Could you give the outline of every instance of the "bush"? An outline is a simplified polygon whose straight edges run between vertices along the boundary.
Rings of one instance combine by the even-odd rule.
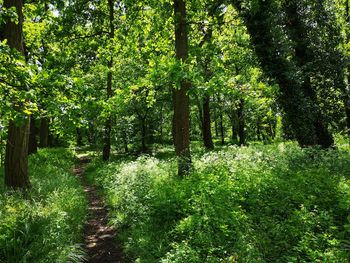
[[[32,185],[32,191],[24,195],[18,192],[6,192],[2,186],[0,190],[0,262],[49,262],[81,262],[83,253],[79,244],[82,240],[82,229],[86,214],[86,204],[84,192],[77,178],[72,175],[72,170],[75,158],[71,151],[63,149],[45,149],[30,157],[29,164],[30,178]],[[3,174],[0,174],[1,184],[3,181]]]
[[[194,154],[194,172],[185,179],[178,179],[176,175],[176,162],[171,157],[163,160],[145,156],[132,161],[126,160],[105,165],[100,162],[94,162],[89,168],[89,178],[100,186],[110,208],[111,222],[118,230],[130,262],[331,262],[349,262],[350,258],[349,244],[350,236],[350,161],[348,148],[344,150],[301,149],[292,143],[279,145],[243,147],[226,147],[219,151],[202,154]]]

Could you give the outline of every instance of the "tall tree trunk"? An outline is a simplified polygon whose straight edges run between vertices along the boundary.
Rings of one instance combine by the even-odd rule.
[[[122,131],[123,135],[124,151],[126,153],[128,153],[129,152],[128,143],[127,131],[124,129]]]
[[[232,137],[231,136],[232,143],[237,144],[238,144],[238,138],[237,140],[238,134],[238,123],[237,118],[238,120],[237,113],[235,110],[232,110],[232,112],[227,114],[227,115],[229,118],[231,123],[231,127]]]
[[[284,17],[277,14],[280,7],[275,1],[259,1],[260,5],[258,10],[253,13],[246,10],[241,0],[232,0],[233,3],[243,16],[257,55],[265,72],[275,78],[280,87],[280,102],[285,112],[285,119],[292,129],[293,134],[301,146],[313,146],[319,144],[324,147],[328,147],[332,145],[333,139],[328,130],[321,112],[318,108],[318,103],[306,91],[310,91],[304,84],[308,79],[300,65],[305,65],[300,63],[301,58],[299,53],[309,47],[303,42],[308,38],[304,37],[305,32],[299,31],[299,23],[294,6],[297,2],[296,0],[286,1],[282,11],[286,12],[286,28],[290,38],[293,42],[296,54],[291,58],[285,47],[286,43],[280,36],[286,33],[277,25],[284,24]],[[301,72],[302,78],[295,78]]]
[[[238,131],[239,139],[239,144],[242,145],[240,146],[245,145],[245,127],[244,110],[244,100],[242,99],[240,99],[239,107],[237,111],[238,118],[239,124],[239,133]]]
[[[299,17],[298,12],[298,0],[293,0],[289,1],[285,8],[286,12],[286,16],[288,20],[287,26],[288,32],[291,38],[295,44],[295,56],[297,64],[302,69],[310,60],[308,53],[312,53],[309,47],[305,40],[307,37],[307,32],[302,22]],[[312,104],[308,107],[312,106],[311,107],[313,118],[312,117],[313,126],[317,139],[317,144],[325,148],[328,148],[334,144],[333,136],[329,131],[322,112],[318,104],[316,91],[314,89],[311,84],[309,73],[304,71],[303,76],[304,80],[301,86],[303,93]]]
[[[92,145],[96,143],[96,136],[95,132],[94,125],[93,121],[89,121],[88,132],[88,141],[90,145]]]
[[[180,88],[173,91],[174,119],[175,151],[178,158],[178,175],[183,176],[189,173],[191,166],[190,141],[189,130],[190,125],[189,120],[189,112],[190,114],[188,91],[191,85],[189,81],[185,79],[181,79]],[[184,0],[174,0],[174,6],[175,38],[176,58],[182,62],[186,61],[188,54],[188,39],[186,15],[186,6]]]
[[[215,149],[213,144],[211,128],[210,109],[210,99],[209,94],[205,93],[204,96],[203,101],[202,122],[202,134],[205,148],[209,150]],[[208,17],[213,18],[217,15],[219,7],[223,4],[223,0],[214,1],[209,7],[208,10]],[[211,57],[206,54],[203,62],[203,66],[205,73],[205,77],[206,81],[209,81],[212,75],[210,68]],[[201,42],[199,44],[200,49],[207,43],[212,42],[213,31],[213,27],[208,27]],[[223,20],[223,15],[219,15],[218,20],[220,21],[220,25]]]
[[[108,161],[110,157],[111,145],[111,139],[112,121],[111,116],[108,116],[108,119],[107,119],[105,124],[104,139],[103,156],[102,157],[104,161]],[[112,73],[113,61],[113,56],[112,54],[108,63],[107,84],[107,99],[111,98],[113,96],[112,85],[112,81],[113,77]],[[110,37],[111,42],[113,40],[115,35],[114,20],[114,0],[108,0],[109,12],[110,35]]]
[[[163,143],[163,129],[164,117],[163,110],[163,106],[161,103],[160,114],[160,118],[159,133],[159,143]]]
[[[28,174],[28,146],[29,136],[30,120],[28,117],[21,126],[17,126],[12,120],[9,125],[8,137],[6,149],[5,160],[5,185],[12,188],[16,188],[25,189],[30,187],[30,184]]]
[[[307,33],[303,27],[302,23],[298,17],[298,11],[297,2],[294,0],[287,5],[286,10],[287,17],[289,21],[288,27],[291,37],[295,42],[295,54],[298,66],[303,67],[308,61],[308,53],[309,49],[307,45],[304,40],[306,38],[302,37]],[[313,107],[313,111],[316,117],[314,119],[314,127],[316,132],[317,138],[317,143],[322,146],[326,148],[330,147],[334,142],[332,136],[329,132],[323,119],[324,119],[320,109],[317,104],[317,95],[311,84],[310,78],[306,72],[305,75],[305,79],[303,83],[302,88],[307,97],[314,103]]]
[[[203,106],[201,102],[200,101],[199,97],[196,98],[196,103],[198,110],[198,114],[199,126],[202,138],[204,133],[203,130],[203,126],[204,122],[203,117]]]
[[[76,129],[77,141],[77,145],[78,147],[83,146],[83,140],[82,135],[81,128],[77,127]]]
[[[208,94],[207,93],[203,99],[203,126],[202,124],[203,130],[203,137],[205,149],[206,148],[210,150],[214,149],[214,145],[212,139],[211,127],[210,108],[210,98]]]
[[[5,184],[7,187],[14,188],[25,189],[30,187],[29,177],[28,176],[28,148],[29,134],[30,120],[29,116],[23,116],[21,120],[13,121],[12,119],[9,123],[8,134],[5,157]],[[8,8],[15,7],[18,17],[18,23],[13,22],[9,19],[6,18],[3,33],[4,38],[7,40],[9,47],[18,50],[24,57],[23,32],[22,33],[23,25],[23,15],[22,10],[23,4],[23,0],[4,0],[3,7]]]
[[[49,119],[47,117],[43,117],[42,119],[41,117],[40,130],[40,142],[39,146],[42,148],[47,148],[49,145]]]
[[[272,140],[274,140],[276,135],[275,132],[276,127],[276,123],[275,123],[270,120],[269,123],[269,133]]]
[[[344,101],[346,117],[346,122],[348,134],[350,137],[350,87],[349,83],[350,79],[349,72],[349,66],[348,69],[346,73],[347,77],[347,81],[344,94]],[[350,27],[350,13],[349,0],[345,0],[345,8],[346,14],[345,12],[346,18],[345,17],[347,25],[347,26]],[[348,42],[350,37],[349,36],[349,32],[346,36],[346,41]],[[350,31],[349,30],[349,28],[348,29],[346,32]]]
[[[146,152],[147,151],[146,140],[146,122],[145,117],[141,117],[140,119],[141,123],[141,142],[142,152]]]
[[[215,133],[215,137],[218,138],[219,136],[219,128],[218,121],[217,110],[215,106],[214,108],[214,121]]]
[[[30,131],[28,147],[28,155],[37,153],[37,129],[35,123],[35,119],[33,115],[31,115],[30,118]]]
[[[52,134],[54,133],[50,132],[50,129],[48,129],[48,146],[46,147],[54,147],[59,145],[59,139],[60,135],[58,134]],[[50,120],[48,121],[49,125],[50,125]]]
[[[260,120],[258,120],[256,124],[256,130],[257,140],[260,141],[261,141],[261,133]]]
[[[219,114],[219,123],[220,133],[221,141],[221,145],[224,145],[225,143],[224,125],[223,124],[223,115],[221,111]]]
[[[348,93],[348,97],[346,101],[346,111],[347,121],[346,119],[347,123],[348,134],[350,137],[350,96]]]

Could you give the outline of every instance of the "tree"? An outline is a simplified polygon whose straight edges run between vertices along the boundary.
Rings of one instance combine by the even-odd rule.
[[[179,176],[183,176],[189,173],[191,165],[190,143],[189,130],[190,126],[189,119],[189,99],[188,92],[191,85],[189,81],[185,78],[180,79],[180,88],[173,90],[173,100],[174,114],[173,118],[174,132],[174,139],[175,151],[178,158],[178,172]],[[175,41],[176,57],[179,61],[179,63],[185,63],[188,56],[188,38],[186,14],[186,5],[184,0],[174,0],[174,12],[175,34]]]
[[[333,145],[333,139],[328,129],[324,114],[320,109],[316,94],[315,89],[310,83],[310,77],[304,67],[306,60],[304,50],[310,47],[304,42],[307,34],[300,19],[300,13],[296,10],[295,1],[291,1],[287,4],[281,7],[278,1],[258,1],[250,10],[246,8],[242,1],[232,1],[240,12],[244,19],[257,55],[265,72],[276,80],[280,87],[280,94],[279,101],[283,108],[285,113],[285,120],[292,129],[292,133],[301,146],[311,146],[320,145],[326,148]]]
[[[110,156],[111,146],[111,139],[112,121],[111,116],[109,116],[106,121],[105,128],[104,140],[103,155],[103,160],[105,161],[109,160]],[[107,100],[111,98],[113,95],[112,85],[113,77],[112,73],[113,61],[113,53],[111,50],[111,54],[112,53],[108,62],[107,84]],[[108,0],[109,16],[109,23],[110,27],[109,36],[111,42],[113,42],[114,37],[115,33],[114,22],[114,0]],[[113,44],[111,43],[110,44],[112,49]]]
[[[30,187],[30,183],[28,173],[28,148],[29,134],[30,120],[29,116],[20,112],[23,105],[17,105],[16,109],[19,113],[18,118],[10,120],[8,128],[8,134],[5,158],[5,185],[12,188],[26,189]],[[9,47],[16,50],[23,56],[22,60],[24,60],[23,32],[23,15],[22,11],[23,5],[23,0],[4,0],[4,7],[9,9],[13,7],[16,9],[17,17],[17,22],[11,21],[10,19],[6,19],[3,31],[4,39],[6,39]],[[19,90],[25,87],[18,87]]]

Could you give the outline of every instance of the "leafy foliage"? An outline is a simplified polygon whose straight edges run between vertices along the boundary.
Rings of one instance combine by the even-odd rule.
[[[227,147],[217,152],[196,155],[194,162],[196,171],[187,178],[180,180],[175,176],[176,172],[174,159],[146,156],[133,160],[124,160],[104,165],[98,161],[92,164],[88,171],[90,179],[100,186],[110,208],[111,223],[122,231],[120,236],[130,260],[140,262],[330,262],[348,262],[350,256],[348,251],[349,225],[349,186],[349,149],[336,151],[322,151],[318,149],[301,149],[292,143],[282,143],[269,146],[252,146],[248,148]]]

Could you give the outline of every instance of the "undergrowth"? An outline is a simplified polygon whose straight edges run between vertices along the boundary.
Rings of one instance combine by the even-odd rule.
[[[183,179],[177,178],[175,158],[166,155],[144,156],[133,160],[127,159],[104,164],[96,159],[87,170],[91,181],[100,186],[110,210],[111,224],[117,228],[129,262],[187,262],[333,262],[350,262],[350,156],[348,147],[335,150],[301,149],[291,142],[265,146],[257,145],[243,148],[228,146],[216,152],[194,154],[193,162],[195,168],[191,175]]]
[[[64,149],[45,149],[30,157],[29,164],[30,179],[32,184],[32,190],[27,194],[5,191],[3,185],[3,175],[1,170],[0,175],[0,262],[17,263],[23,262],[38,263],[52,263],[81,262],[84,254],[81,248],[82,228],[86,215],[86,203],[83,189],[78,180],[72,174],[72,170],[75,160],[75,156],[71,151]]]

